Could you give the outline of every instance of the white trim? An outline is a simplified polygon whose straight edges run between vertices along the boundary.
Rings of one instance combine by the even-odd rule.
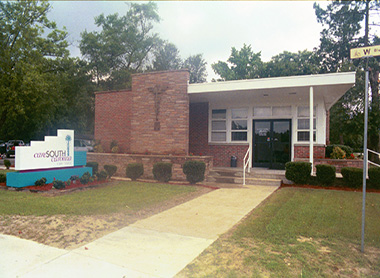
[[[258,79],[242,80],[218,82],[191,84],[188,87],[188,94],[192,94],[212,92],[218,93],[218,92],[251,90],[283,88],[296,87],[302,87],[319,86],[334,85],[355,84],[355,72],[345,72],[343,73],[335,73],[315,75],[293,76],[286,77],[266,78]]]

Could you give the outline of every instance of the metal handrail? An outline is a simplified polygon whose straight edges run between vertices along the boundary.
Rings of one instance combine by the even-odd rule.
[[[243,185],[246,185],[246,181],[245,183],[246,177],[245,177],[246,175],[246,169],[248,166],[248,172],[250,172],[250,167],[249,167],[251,159],[251,148],[250,145],[244,157],[243,162],[244,166],[243,167]]]
[[[366,175],[367,179],[368,177],[368,169],[369,164],[376,165],[374,166],[380,167],[380,165],[369,160],[368,157],[369,157],[368,154],[370,152],[379,156],[380,156],[380,153],[377,152],[369,149],[367,149],[367,160]]]

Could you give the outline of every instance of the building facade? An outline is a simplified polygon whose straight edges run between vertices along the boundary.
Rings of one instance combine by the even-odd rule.
[[[236,157],[238,167],[243,166],[243,157],[248,154],[250,158],[249,166],[281,169],[287,161],[304,160],[313,162],[315,158],[324,158],[326,145],[329,140],[329,109],[355,82],[355,73],[339,73],[318,75],[285,77],[193,84],[188,85],[189,73],[184,70],[132,75],[132,90],[105,92],[96,93],[95,120],[95,139],[100,140],[107,152],[112,139],[117,141],[121,152],[135,154],[212,156],[214,166],[229,167],[232,155]]]

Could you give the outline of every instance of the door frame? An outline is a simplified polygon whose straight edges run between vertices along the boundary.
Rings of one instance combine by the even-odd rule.
[[[252,122],[252,147],[253,145],[251,157],[252,163],[252,167],[259,167],[272,169],[273,165],[273,122],[289,122],[289,161],[291,161],[292,153],[292,119],[253,119]],[[270,122],[270,142],[271,146],[270,147],[271,152],[270,157],[270,162],[268,163],[255,163],[255,147],[256,149],[255,142],[255,122]]]

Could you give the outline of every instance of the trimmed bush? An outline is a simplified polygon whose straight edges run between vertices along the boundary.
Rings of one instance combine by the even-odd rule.
[[[187,181],[191,182],[189,183],[191,184],[195,184],[204,180],[204,176],[206,168],[206,164],[202,161],[198,161],[194,160],[195,161],[186,161],[183,165],[183,172],[186,176]]]
[[[144,172],[144,168],[142,163],[131,163],[127,165],[126,170],[126,176],[134,181],[138,178],[142,176]]]
[[[363,169],[359,168],[351,167],[344,167],[341,169],[341,173],[343,177],[343,180],[346,186],[348,187],[357,189],[362,187],[363,182]]]
[[[35,186],[42,186],[46,184],[47,179],[44,177],[43,177],[40,179],[35,181]]]
[[[323,164],[319,164],[321,165],[316,165],[316,174],[318,182],[322,184],[323,185],[329,186],[329,185],[333,184],[336,178],[336,167],[331,165]]]
[[[378,167],[374,167],[376,168],[369,168],[368,171],[369,181],[368,186],[369,184],[369,188],[374,189],[380,189],[380,168]]]
[[[117,166],[113,165],[104,165],[104,168],[107,173],[109,178],[110,178],[115,174],[117,170]]]
[[[98,162],[89,162],[85,165],[88,167],[91,167],[92,169],[93,174],[96,174],[98,171],[99,166]]]
[[[80,179],[80,181],[82,184],[86,184],[90,181],[91,175],[89,172],[85,172]]]
[[[297,184],[307,184],[310,178],[311,174],[311,163],[307,162],[287,162],[285,165],[285,171],[286,169],[285,175],[287,179],[292,181]]]
[[[64,189],[66,187],[66,183],[60,180],[54,180],[53,183],[53,187],[57,189]]]
[[[5,165],[6,169],[9,169],[11,165],[11,162],[8,160],[4,160],[4,167]]]
[[[171,179],[172,175],[172,163],[166,162],[158,162],[153,165],[153,174],[155,179],[161,182],[167,182]]]
[[[331,154],[333,151],[334,147],[338,147],[344,151],[345,153],[345,157],[348,158],[349,158],[352,153],[353,153],[353,149],[351,147],[344,145],[332,144],[334,145],[327,145],[325,150],[325,154],[327,158],[331,158]]]
[[[6,181],[6,174],[0,174],[0,183],[5,183]]]
[[[106,180],[108,175],[106,171],[103,170],[101,171],[100,172],[96,174],[97,178],[99,181],[103,181]]]

